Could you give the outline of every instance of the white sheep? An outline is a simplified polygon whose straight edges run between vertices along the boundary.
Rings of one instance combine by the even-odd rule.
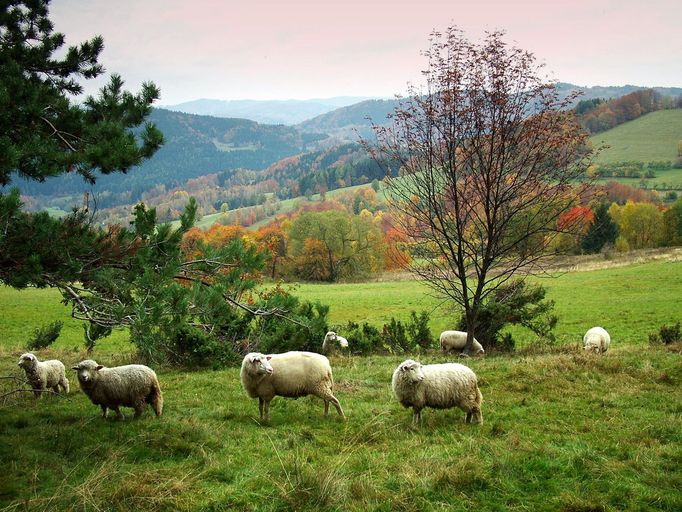
[[[333,394],[333,377],[329,360],[324,356],[316,353],[292,351],[280,354],[265,355],[260,353],[250,353],[245,356],[242,363],[240,375],[242,385],[248,396],[259,399],[259,411],[261,420],[269,421],[269,405],[272,399],[276,396],[295,398],[310,395],[318,396],[324,400],[324,415],[327,416],[330,402],[334,405],[339,415],[346,419],[338,399]]]
[[[93,404],[101,406],[103,418],[107,418],[107,409],[110,408],[116,412],[117,418],[125,419],[119,408],[121,406],[131,407],[135,409],[135,417],[139,417],[144,410],[146,403],[150,404],[154,410],[157,417],[162,415],[163,399],[159,383],[155,372],[147,366],[136,364],[109,368],[99,365],[95,360],[85,360],[72,367],[77,373],[79,384],[84,393],[89,397]]]
[[[441,409],[457,407],[466,412],[466,423],[483,423],[481,408],[482,395],[478,387],[476,374],[469,368],[461,364],[453,363],[423,365],[416,361],[408,359],[399,365],[393,373],[392,384],[393,393],[399,402],[405,407],[412,407],[414,412],[413,417],[413,424],[418,424],[421,420],[421,410],[425,407]]]
[[[339,335],[335,331],[330,331],[326,333],[322,346],[322,354],[329,354],[333,349],[337,345],[342,348],[347,348],[349,345],[347,339]]]
[[[464,349],[467,337],[467,332],[452,330],[446,330],[441,333],[440,338],[440,346],[442,351],[445,352]],[[485,351],[481,344],[474,338],[472,346],[472,351],[473,355],[484,354]]]
[[[65,375],[65,367],[61,361],[57,360],[49,360],[40,362],[34,354],[30,353],[25,353],[19,359],[18,366],[24,369],[28,381],[31,385],[36,398],[40,398],[43,391],[49,388],[55,392],[59,392],[61,387],[65,394],[69,394],[69,383]]]
[[[601,327],[593,327],[586,332],[583,338],[584,350],[587,350],[588,352],[603,353],[608,350],[610,343],[610,336],[606,330]]]

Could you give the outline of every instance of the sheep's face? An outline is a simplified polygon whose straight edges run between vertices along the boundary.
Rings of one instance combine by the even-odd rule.
[[[325,341],[326,343],[333,342],[337,342],[341,348],[346,348],[349,346],[346,338],[339,336],[334,331],[330,331],[326,334],[324,342]]]
[[[400,365],[399,369],[404,379],[406,379],[410,382],[415,384],[424,380],[425,377],[423,372],[421,363],[413,360],[406,360]]]
[[[589,353],[598,353],[601,351],[600,350],[599,346],[593,343],[589,343],[584,346],[584,350],[588,352]]]
[[[93,360],[85,360],[76,365],[71,368],[77,372],[77,378],[81,384],[87,384],[93,382],[96,377],[98,371],[104,367],[98,364]]]
[[[251,372],[260,375],[271,375],[274,371],[270,363],[271,356],[263,355],[265,354],[255,353],[248,356],[248,361],[251,367]]]
[[[25,370],[29,370],[34,369],[37,365],[37,358],[31,353],[24,353],[20,358],[17,365]]]

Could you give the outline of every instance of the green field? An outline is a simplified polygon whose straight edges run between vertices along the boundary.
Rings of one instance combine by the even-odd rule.
[[[628,161],[650,162],[655,161],[674,161],[677,157],[677,144],[682,138],[682,109],[673,109],[653,112],[604,132],[594,135],[590,139],[596,148],[605,145],[610,146],[601,152],[596,161],[598,163],[610,163]]]
[[[38,401],[23,393],[0,399],[0,510],[267,510],[429,511],[434,510],[554,510],[567,511],[682,510],[682,345],[649,347],[647,333],[679,320],[682,291],[682,262],[663,261],[595,271],[566,273],[542,282],[558,306],[560,348],[465,360],[477,373],[484,399],[482,426],[465,425],[460,410],[424,410],[421,428],[410,427],[410,414],[391,397],[390,380],[394,367],[409,355],[332,358],[338,397],[349,421],[322,417],[322,402],[316,399],[274,399],[270,425],[259,425],[256,400],[248,399],[241,389],[237,368],[188,372],[171,368],[157,368],[165,399],[164,417],[156,421],[149,410],[140,420],[104,420],[71,378],[73,392],[66,398],[48,396]],[[81,323],[68,319],[68,310],[58,304],[58,294],[48,290],[16,291],[0,287],[0,375],[20,375],[15,363],[30,330],[57,317],[66,320],[62,336],[53,348],[39,353],[43,357],[59,357],[69,366],[83,357]],[[406,318],[410,310],[434,309],[436,301],[425,298],[424,289],[411,281],[299,286],[298,295],[331,304],[331,322],[366,321],[379,325],[391,316]],[[598,324],[608,327],[613,339],[610,351],[601,357],[584,355],[577,345],[584,330]],[[95,349],[94,358],[105,364],[135,360],[121,332],[115,340]],[[452,324],[447,313],[437,308],[431,323],[433,332]],[[420,355],[423,362],[442,362],[444,357],[435,352]],[[1,394],[13,388],[12,381],[3,380]],[[527,345],[531,337],[519,331],[518,336]]]

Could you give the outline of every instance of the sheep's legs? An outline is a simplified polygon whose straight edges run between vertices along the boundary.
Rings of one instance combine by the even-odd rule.
[[[103,405],[101,405],[102,415],[102,416],[105,420],[107,417],[107,406]]]
[[[419,426],[421,423],[422,418],[421,417],[421,409],[416,409],[415,407],[414,411],[412,424],[415,426]]]
[[[123,420],[126,418],[120,410],[118,406],[116,406],[111,408],[114,410],[117,416],[117,419],[122,420]]]
[[[264,399],[259,397],[259,407],[260,419],[264,421],[269,421],[269,401],[265,401]]]

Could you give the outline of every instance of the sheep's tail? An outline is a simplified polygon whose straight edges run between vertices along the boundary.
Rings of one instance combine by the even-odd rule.
[[[148,403],[150,403],[154,410],[157,417],[159,417],[162,415],[163,407],[163,396],[157,379],[154,379],[151,390],[148,396]]]

